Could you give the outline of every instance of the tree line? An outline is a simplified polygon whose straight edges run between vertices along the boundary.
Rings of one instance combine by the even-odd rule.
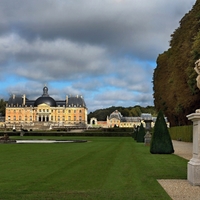
[[[88,115],[88,123],[92,117],[98,118],[96,119],[99,121],[106,121],[107,117],[107,116],[111,116],[109,115],[116,110],[117,110],[125,117],[137,117],[141,115],[141,113],[149,113],[156,117],[157,113],[154,106],[140,107],[142,106],[137,105],[133,107],[117,107],[113,106],[108,108],[103,109],[99,109],[93,112],[90,112]]]
[[[158,56],[157,61],[157,65],[154,72],[153,77],[154,103],[156,110],[162,110],[167,117],[170,122],[171,126],[175,126],[186,125],[191,123],[186,116],[191,113],[195,112],[196,109],[200,108],[200,91],[196,85],[196,80],[197,74],[194,69],[196,60],[200,59],[200,4],[200,0],[197,0],[195,4],[191,10],[180,20],[180,25],[174,32],[171,36],[170,48]]]

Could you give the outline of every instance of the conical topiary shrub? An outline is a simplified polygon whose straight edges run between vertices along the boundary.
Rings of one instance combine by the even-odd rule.
[[[135,141],[136,140],[136,136],[138,131],[138,127],[135,126],[133,130],[132,137]]]
[[[137,140],[137,136],[139,131],[139,128],[141,127],[137,126],[135,132],[135,134],[134,139]]]
[[[153,154],[169,154],[174,153],[174,150],[170,135],[164,117],[163,113],[160,111],[158,114],[155,124],[153,134],[151,140],[150,148],[150,152]]]
[[[139,128],[139,132],[138,130],[136,141],[140,143],[143,143],[144,141],[144,137],[146,133],[145,134],[145,130],[142,123],[141,124]]]

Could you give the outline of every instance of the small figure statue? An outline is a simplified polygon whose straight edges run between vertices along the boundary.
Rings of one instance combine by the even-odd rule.
[[[194,70],[196,71],[198,75],[196,79],[197,83],[197,86],[200,90],[200,59],[195,62],[195,66]]]

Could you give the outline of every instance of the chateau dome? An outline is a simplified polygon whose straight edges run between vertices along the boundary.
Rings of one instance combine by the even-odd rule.
[[[57,105],[56,106],[56,101],[51,97],[48,95],[48,88],[45,86],[43,89],[43,95],[41,97],[37,98],[34,104],[35,107],[39,105],[39,104],[43,104],[43,103],[48,105],[52,107],[56,107]]]

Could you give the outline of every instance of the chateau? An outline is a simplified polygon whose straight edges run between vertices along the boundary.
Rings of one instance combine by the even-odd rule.
[[[6,105],[5,121],[5,125],[7,128],[20,129],[48,129],[59,128],[76,127],[85,128],[87,125],[87,108],[84,100],[82,96],[76,95],[78,96],[66,96],[66,99],[62,100],[55,100],[49,96],[48,92],[48,88],[45,86],[43,89],[43,94],[35,100],[30,100],[26,98],[26,95],[18,96],[13,94],[9,99]]]
[[[107,120],[105,121],[99,121],[95,118],[94,117],[90,119],[90,127],[96,127],[111,128],[115,127],[124,128],[131,128],[139,126],[140,126],[142,122],[144,127],[151,126],[149,127],[154,127],[157,117],[153,117],[150,113],[142,113],[140,117],[125,117],[117,110],[116,110],[109,115],[111,116],[107,116]],[[169,122],[168,122],[166,117],[165,116],[165,120],[166,122],[168,127],[170,126]],[[147,123],[148,122],[150,123]]]

